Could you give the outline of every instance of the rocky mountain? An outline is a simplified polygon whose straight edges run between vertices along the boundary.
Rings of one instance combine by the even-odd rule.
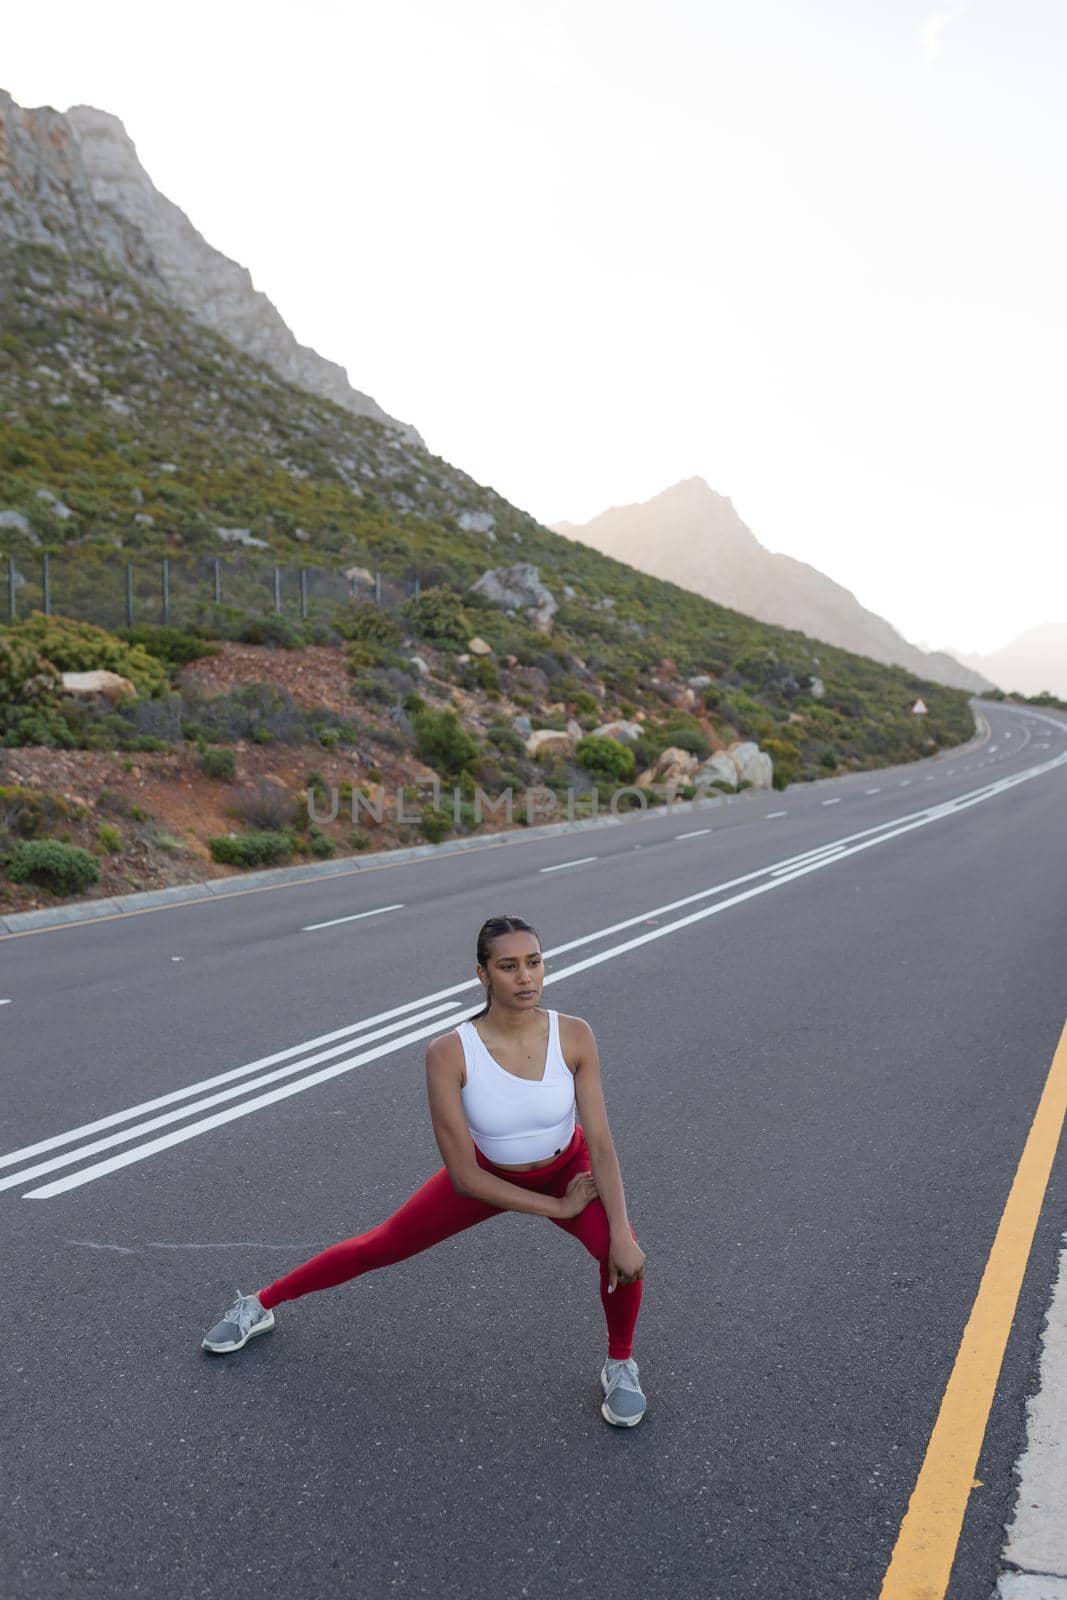
[[[985,655],[967,654],[953,650],[945,651],[967,667],[988,677],[1007,692],[1017,691],[1028,696],[1047,692],[1067,700],[1067,621],[1042,623],[1025,631],[998,649]]]
[[[117,116],[86,106],[75,106],[63,114],[51,108],[24,109],[0,89],[0,238],[50,245],[66,251],[91,250],[140,280],[154,295],[172,303],[246,353],[270,365],[282,378],[351,412],[390,425],[407,441],[422,443],[415,429],[388,416],[373,399],[351,387],[344,369],[297,342],[269,298],[255,290],[249,271],[210,246],[180,209],[157,190],[138,159],[135,147]]]
[[[905,640],[887,621],[862,606],[851,592],[803,561],[768,551],[740,518],[729,499],[713,491],[702,478],[694,477],[676,484],[645,503],[611,508],[585,524],[556,523],[553,530],[657,577],[663,578],[760,620],[797,631],[883,663],[897,665],[945,685],[980,692],[992,686],[984,673],[943,652],[927,653]]]

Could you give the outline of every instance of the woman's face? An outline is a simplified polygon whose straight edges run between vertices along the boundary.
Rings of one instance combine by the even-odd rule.
[[[488,980],[494,1003],[518,1010],[536,1008],[543,986],[543,965],[540,947],[536,936],[530,933],[516,932],[499,936],[491,946],[488,970],[478,966],[479,975]]]

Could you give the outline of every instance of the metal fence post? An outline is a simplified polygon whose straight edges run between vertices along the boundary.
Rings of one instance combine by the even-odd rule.
[[[280,568],[275,564],[273,571],[274,609],[276,613],[281,613],[280,580]]]
[[[170,615],[169,574],[169,558],[162,558],[162,593],[163,623],[168,624]]]
[[[220,559],[217,555],[213,560],[214,600],[216,604],[221,603],[221,582]]]
[[[42,575],[43,609],[45,615],[49,616],[51,612],[50,583],[49,572],[49,554],[45,551],[42,555]]]
[[[381,606],[381,576],[380,571],[376,571],[375,576],[375,599],[377,604]]]
[[[132,628],[134,613],[133,576],[133,563],[128,561],[126,565],[126,604],[127,626]]]
[[[16,617],[16,590],[15,579],[16,575],[14,557],[9,554],[8,561],[8,594],[9,620],[13,622]]]
[[[307,573],[305,568],[300,568],[301,618],[306,619],[308,614],[307,591]]]

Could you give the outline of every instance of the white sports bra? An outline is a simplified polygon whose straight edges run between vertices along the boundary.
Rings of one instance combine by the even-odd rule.
[[[541,1080],[524,1079],[498,1065],[469,1019],[459,1024],[455,1030],[462,1041],[467,1078],[460,1095],[472,1137],[477,1147],[492,1162],[503,1165],[516,1165],[548,1159],[565,1149],[573,1136],[576,1119],[574,1077],[561,1052],[557,1011],[548,1010],[549,1034],[544,1076]]]

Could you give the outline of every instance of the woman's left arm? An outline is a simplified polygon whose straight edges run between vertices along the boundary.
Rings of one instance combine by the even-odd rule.
[[[607,1215],[611,1232],[611,1258],[609,1262],[609,1289],[613,1290],[617,1281],[628,1283],[642,1277],[645,1257],[635,1239],[628,1219],[621,1171],[610,1130],[603,1093],[598,1050],[592,1030],[583,1019],[569,1018],[568,1047],[573,1046],[572,1057],[575,1062],[575,1095],[579,1119],[588,1145],[597,1193]]]

